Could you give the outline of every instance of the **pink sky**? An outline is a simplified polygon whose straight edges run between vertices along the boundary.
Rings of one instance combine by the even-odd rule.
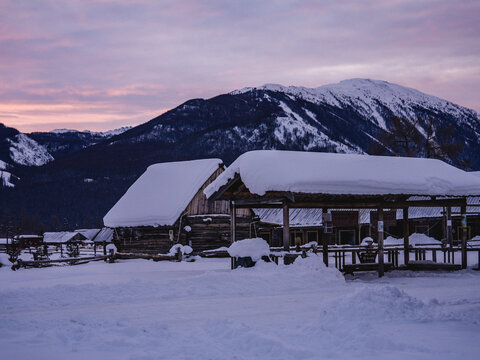
[[[191,98],[207,98],[236,89],[268,83],[314,87],[346,79],[359,77],[384,80],[417,89],[467,107],[480,111],[480,1],[443,0],[341,1],[255,1],[251,0],[171,1],[47,0],[39,1],[0,0],[0,122],[26,132],[59,128],[102,130],[142,123]]]

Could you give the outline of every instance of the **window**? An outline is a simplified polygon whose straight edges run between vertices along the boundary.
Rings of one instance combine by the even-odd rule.
[[[429,228],[428,225],[415,225],[415,233],[419,233],[428,235]]]
[[[314,241],[318,243],[318,231],[307,231],[307,243],[312,242]]]
[[[354,245],[355,243],[355,230],[339,230],[338,233],[338,241],[339,245]]]
[[[303,232],[299,230],[294,230],[290,232],[290,246],[302,245],[304,244],[303,237]]]

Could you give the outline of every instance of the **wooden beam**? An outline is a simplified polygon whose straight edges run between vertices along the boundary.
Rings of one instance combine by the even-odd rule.
[[[403,208],[403,227],[404,247],[404,264],[408,266],[409,260],[409,222],[408,207],[404,207],[406,208]]]
[[[365,202],[341,201],[343,200],[323,202],[325,201],[305,202],[299,201],[290,203],[289,208],[322,208],[324,207],[330,209],[355,209],[359,208],[364,209],[377,209],[381,207],[385,209],[402,209],[406,207],[434,207],[453,206],[460,207],[466,205],[466,199],[443,199],[441,200],[421,200],[415,201],[385,202]],[[283,208],[283,198],[258,198],[256,199],[238,199],[237,204],[238,208]]]
[[[285,251],[289,251],[290,249],[290,236],[289,229],[290,231],[289,220],[289,207],[286,201],[283,204],[283,246]]]
[[[384,237],[383,212],[383,208],[379,207],[381,208],[378,208],[378,222],[377,226],[378,234],[378,276],[383,278],[384,274]]]
[[[219,190],[214,193],[208,200],[209,202],[217,200],[221,200],[222,195],[228,190],[235,185],[240,178],[239,174],[235,173],[235,174],[234,178],[230,180],[224,185],[219,188]],[[225,200],[232,200],[230,199],[222,199]]]
[[[467,225],[466,206],[462,206],[461,208],[462,220],[462,242],[461,246],[462,256],[462,269],[466,269],[467,267],[467,231],[468,233]]]

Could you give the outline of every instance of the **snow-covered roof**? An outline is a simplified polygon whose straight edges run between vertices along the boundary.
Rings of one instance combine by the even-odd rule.
[[[77,232],[78,232],[85,236],[88,240],[93,240],[100,231],[100,229],[78,229],[74,231]]]
[[[223,162],[219,159],[204,159],[199,160],[153,164],[136,181],[104,217],[104,225],[110,227],[151,226],[173,225],[201,187]]]
[[[81,240],[86,240],[85,236],[78,232],[45,232],[44,235],[44,242],[47,243],[65,243],[70,241],[73,239],[78,235],[80,235]]]
[[[113,238],[113,229],[109,228],[102,228],[98,234],[97,234],[93,240],[94,242],[99,243],[107,242],[111,242]]]
[[[264,150],[245,152],[224,172],[203,191],[210,197],[237,174],[251,193],[263,195],[268,191],[287,191],[297,193],[372,195],[402,194],[409,195],[438,195],[455,196],[480,195],[480,181],[476,176],[435,159],[377,156],[349,154]]]

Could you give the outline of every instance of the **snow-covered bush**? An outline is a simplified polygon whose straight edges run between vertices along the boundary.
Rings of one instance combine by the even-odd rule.
[[[253,261],[257,261],[261,259],[262,256],[268,256],[270,253],[270,248],[267,242],[262,238],[251,238],[247,239],[241,240],[235,242],[228,248],[228,252],[231,257],[251,257]]]

